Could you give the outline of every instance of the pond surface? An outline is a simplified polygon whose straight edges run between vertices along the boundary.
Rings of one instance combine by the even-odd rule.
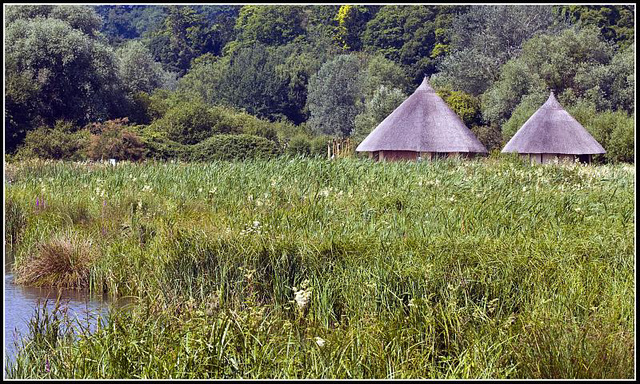
[[[90,329],[95,329],[98,316],[106,317],[111,302],[104,297],[90,295],[86,292],[73,290],[29,287],[14,284],[14,277],[10,266],[5,264],[4,291],[4,347],[3,378],[5,374],[7,362],[14,358],[17,348],[16,343],[20,344],[20,339],[28,335],[28,322],[34,314],[39,303],[43,303],[47,300],[47,309],[52,310],[59,295],[62,303],[61,308],[66,308],[70,320],[77,326],[77,321],[81,321],[85,326],[88,322]]]

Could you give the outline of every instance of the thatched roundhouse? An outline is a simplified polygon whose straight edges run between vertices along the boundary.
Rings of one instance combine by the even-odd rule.
[[[479,153],[487,153],[486,148],[466,126],[463,122],[436,93],[425,78],[422,83],[411,96],[410,96],[374,129],[355,150],[359,152],[369,152],[369,156],[379,160],[417,160],[453,156],[472,156]]]
[[[604,149],[588,132],[585,128],[562,107],[551,92],[548,99],[525,123],[516,133],[506,145],[502,151],[503,153],[514,152],[537,163],[545,163],[557,161],[578,161],[590,163],[592,155],[605,153]]]

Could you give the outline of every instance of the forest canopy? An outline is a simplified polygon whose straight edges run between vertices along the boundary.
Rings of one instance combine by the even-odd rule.
[[[18,155],[56,153],[56,157],[74,159],[88,156],[87,137],[102,135],[94,128],[106,123],[135,139],[120,141],[145,147],[135,158],[189,155],[196,145],[216,135],[246,135],[243,140],[271,140],[282,153],[301,147],[301,154],[310,154],[313,142],[332,137],[350,137],[360,141],[427,77],[440,95],[489,149],[500,149],[553,90],[564,107],[577,118],[608,151],[599,161],[634,161],[634,5],[243,5],[6,5],[5,10],[5,153]],[[43,141],[32,139],[46,133],[58,138],[62,146],[55,151],[36,147]]]

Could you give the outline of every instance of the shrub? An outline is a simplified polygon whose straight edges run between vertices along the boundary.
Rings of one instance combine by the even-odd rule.
[[[165,131],[170,139],[183,144],[195,144],[209,137],[215,133],[214,128],[223,118],[222,114],[200,101],[192,101],[178,104],[167,111],[163,117],[155,122],[159,129]]]
[[[286,153],[293,155],[309,156],[311,153],[311,144],[308,138],[302,135],[299,135],[292,138],[288,144],[286,149]]]
[[[189,147],[186,157],[190,160],[198,161],[230,160],[256,158],[268,158],[279,154],[279,148],[274,142],[264,138],[256,136],[243,134],[235,135],[231,135],[219,134],[211,137],[200,143]]]
[[[94,123],[90,126],[91,138],[88,152],[90,157],[95,160],[113,158],[120,160],[131,160],[136,161],[144,158],[145,150],[143,143],[138,136],[125,126],[128,122],[127,118],[111,120],[102,123]]]
[[[478,126],[472,126],[471,131],[475,134],[478,139],[487,149],[490,153],[493,149],[501,150],[503,146],[502,134],[499,128],[495,126],[487,125],[482,125]]]
[[[616,162],[625,162],[634,163],[634,119],[632,115],[631,117],[621,118],[619,120],[612,130],[606,156],[608,160]]]
[[[141,141],[146,149],[146,153],[145,157],[160,160],[165,160],[183,157],[186,149],[186,146],[168,138],[166,132],[158,131],[156,125],[151,125],[140,129],[139,133]]]
[[[312,139],[310,143],[311,145],[311,154],[315,156],[323,156],[323,157],[327,156],[327,147],[330,137],[326,136],[319,136]]]
[[[36,157],[50,159],[83,160],[86,156],[85,149],[87,145],[89,136],[87,132],[82,130],[78,131],[70,122],[59,120],[53,128],[43,126],[27,133],[23,146],[19,149],[19,157]]]

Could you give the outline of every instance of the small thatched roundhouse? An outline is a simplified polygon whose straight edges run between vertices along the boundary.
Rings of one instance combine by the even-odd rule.
[[[516,133],[506,145],[502,151],[503,153],[512,152],[518,153],[522,156],[528,158],[533,162],[544,163],[555,161],[573,161],[578,160],[582,162],[590,163],[592,154],[605,154],[604,148],[589,134],[587,130],[562,107],[551,92],[548,99],[525,123]]]
[[[436,93],[425,78],[422,83],[411,96],[410,96],[374,129],[355,150],[359,152],[369,152],[369,155],[377,160],[417,160],[453,156],[472,156],[478,153],[487,153],[486,148],[466,126],[463,122]]]

